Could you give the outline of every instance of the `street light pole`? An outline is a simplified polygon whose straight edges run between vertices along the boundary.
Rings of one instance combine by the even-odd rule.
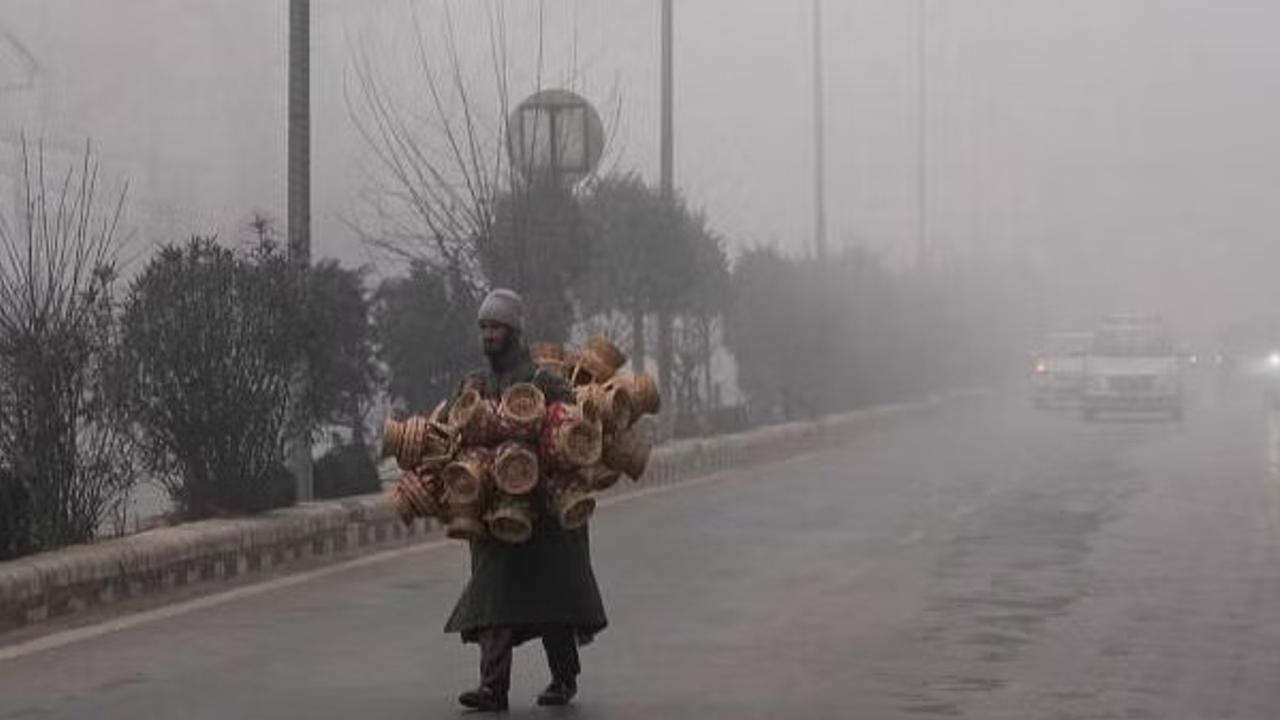
[[[302,271],[309,267],[310,257],[310,54],[310,0],[289,0],[288,107],[288,251],[295,270]]]
[[[674,136],[673,47],[674,43],[673,22],[673,0],[662,0],[661,35],[661,134],[660,193],[668,212],[674,212],[675,197],[674,184]],[[665,404],[670,405],[673,379],[672,365],[673,345],[673,319],[670,312],[660,308],[657,314],[657,345],[658,385]]]
[[[304,285],[310,262],[310,228],[311,222],[310,197],[310,0],[289,0],[288,95],[288,174],[287,206],[288,218],[288,259],[298,282],[299,302],[306,302]],[[305,411],[303,400],[309,377],[308,368],[303,360],[296,369],[291,395],[293,432],[289,440],[291,470],[295,476],[297,501],[308,501],[314,498],[310,442],[299,421]]]
[[[670,201],[674,195],[674,139],[673,102],[673,0],[662,0],[661,91],[661,152],[660,187],[663,197]]]
[[[918,0],[916,37],[917,45],[917,206],[917,265],[922,267],[928,262],[931,249],[929,236],[928,167],[928,97],[926,0]]]
[[[815,167],[814,238],[815,252],[817,259],[822,259],[826,253],[826,240],[827,228],[825,186],[825,127],[824,78],[822,34],[822,0],[813,0],[813,58],[814,106],[813,110]]]

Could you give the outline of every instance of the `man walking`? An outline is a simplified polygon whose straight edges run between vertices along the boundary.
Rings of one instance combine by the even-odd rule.
[[[444,630],[459,633],[464,643],[478,643],[481,653],[480,686],[459,696],[462,706],[482,711],[499,711],[507,709],[513,648],[533,638],[541,638],[552,680],[537,699],[539,705],[566,705],[575,697],[580,669],[578,649],[608,624],[591,566],[587,528],[567,531],[556,522],[545,492],[539,487],[535,500],[539,510],[531,539],[516,545],[489,539],[474,540],[470,545],[471,577]],[[532,382],[542,390],[549,402],[573,400],[570,387],[562,378],[535,367],[523,337],[525,307],[518,293],[500,288],[485,297],[478,314],[482,346],[489,367],[470,374],[464,384],[495,400],[512,384]]]

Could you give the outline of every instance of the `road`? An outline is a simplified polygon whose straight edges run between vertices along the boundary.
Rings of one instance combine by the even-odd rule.
[[[531,705],[546,678],[538,647],[518,650],[510,716],[594,718],[895,718],[1272,720],[1280,715],[1280,419],[1268,417],[1254,397],[1205,394],[1182,422],[1081,422],[1071,413],[1034,413],[1014,393],[972,400],[868,430],[840,448],[602,507],[593,527],[594,557],[613,626],[583,651],[585,669],[578,706],[557,714]],[[456,718],[455,694],[474,683],[476,652],[439,631],[465,577],[465,552],[457,545],[441,544],[51,649],[0,661],[0,718],[361,718]]]

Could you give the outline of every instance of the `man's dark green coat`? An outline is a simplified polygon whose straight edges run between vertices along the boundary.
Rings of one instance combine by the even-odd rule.
[[[461,633],[464,642],[475,642],[477,630],[488,627],[516,627],[518,642],[537,636],[545,626],[570,626],[576,629],[579,642],[584,644],[608,624],[591,564],[587,527],[569,532],[561,528],[550,508],[548,497],[539,487],[535,500],[538,512],[532,537],[524,543],[512,544],[490,539],[471,542],[471,577],[447,623],[445,631]],[[470,374],[467,383],[480,389],[486,397],[497,399],[506,388],[516,383],[532,382],[542,390],[549,402],[571,400],[570,386],[560,377],[537,369],[524,346],[517,345],[504,357],[494,360],[490,369]]]

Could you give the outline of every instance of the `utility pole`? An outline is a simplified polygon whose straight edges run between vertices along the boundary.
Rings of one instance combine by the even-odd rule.
[[[824,63],[822,37],[822,0],[813,0],[813,72],[814,92],[813,96],[814,148],[814,190],[815,194],[814,209],[814,246],[816,257],[820,260],[826,256],[827,224],[826,211],[825,142]]]
[[[917,0],[917,9],[917,137],[917,265],[922,267],[928,262],[931,250],[930,246],[928,217],[929,213],[928,190],[928,96],[926,0]]]
[[[675,201],[674,178],[673,41],[673,0],[662,0],[661,35],[661,143],[660,192],[667,210],[673,213]],[[673,317],[669,311],[659,309],[657,316],[657,344],[658,384],[665,405],[671,407],[673,378],[672,367],[673,341]]]
[[[674,198],[674,179],[673,175],[674,151],[673,94],[673,0],[662,0],[662,12],[661,25],[662,29],[661,106],[661,154],[660,189],[664,198],[670,200]]]
[[[306,293],[304,285],[310,262],[310,227],[311,223],[310,196],[310,0],[289,0],[288,83],[288,188],[287,192],[288,232],[288,259],[298,281],[299,302],[305,302]],[[295,476],[298,501],[309,501],[314,497],[310,441],[299,422],[304,409],[303,397],[309,381],[309,369],[303,359],[296,369],[291,395],[292,417],[296,427],[289,441],[291,469]]]

